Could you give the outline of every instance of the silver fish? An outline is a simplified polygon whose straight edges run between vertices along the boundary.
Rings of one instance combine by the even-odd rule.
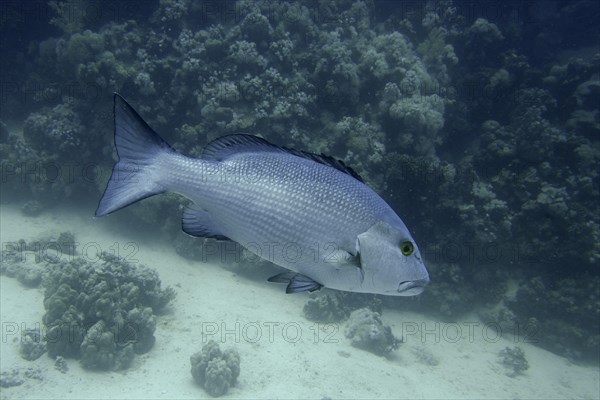
[[[162,192],[176,192],[194,202],[184,210],[182,228],[189,235],[235,241],[251,252],[291,271],[269,278],[271,282],[288,283],[286,293],[316,290],[325,287],[346,291],[402,296],[419,295],[430,280],[418,247],[404,223],[386,202],[363,182],[359,176],[342,162],[329,157],[276,146],[259,137],[248,135],[230,135],[219,138],[208,144],[199,159],[186,157],[173,149],[155,132],[121,96],[114,93],[115,145],[119,157],[96,212],[96,216],[104,216],[137,201]]]

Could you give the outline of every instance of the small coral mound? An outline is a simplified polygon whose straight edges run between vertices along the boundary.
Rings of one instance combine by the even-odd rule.
[[[522,374],[526,370],[530,367],[525,357],[524,351],[519,347],[516,346],[511,348],[507,347],[499,352],[500,362],[506,369],[506,375],[510,377],[515,377]]]
[[[390,327],[382,323],[380,314],[367,308],[362,308],[352,312],[347,323],[345,330],[345,336],[351,340],[351,344],[354,346],[381,356],[388,356],[392,351],[397,349],[402,340],[393,335]]]
[[[0,388],[7,388],[21,385],[29,381],[31,381],[27,383],[32,383],[31,380],[34,380],[39,382],[45,380],[42,370],[38,368],[34,368],[30,367],[26,368],[21,368],[17,367],[9,370],[3,370],[0,374]]]
[[[44,282],[45,294],[44,304],[46,311],[43,320],[48,330],[46,336],[48,354],[52,357],[78,358],[84,368],[103,370],[115,370],[127,368],[136,354],[143,354],[150,350],[154,343],[154,334],[156,322],[154,314],[165,307],[174,297],[175,293],[171,288],[161,289],[161,282],[156,272],[144,266],[136,266],[107,253],[101,253],[99,262],[91,262],[81,257],[76,257],[70,261],[53,264]]]
[[[68,372],[68,366],[67,362],[63,357],[59,356],[57,356],[54,363],[54,368],[60,372],[64,374],[67,372]]]
[[[336,323],[347,319],[352,311],[365,307],[377,312],[381,312],[382,302],[380,298],[375,295],[370,294],[336,291],[324,289],[317,293],[313,293],[304,306],[303,311],[306,318],[312,321],[326,323]]]
[[[19,375],[19,370],[14,369],[9,371],[2,371],[0,374],[0,387],[7,388],[21,385],[25,382]]]
[[[325,292],[312,296],[304,306],[303,311],[306,318],[312,321],[332,323],[341,321],[347,318],[349,313],[346,307],[342,304],[340,296],[336,295],[336,293],[329,293]]]
[[[62,257],[74,257],[76,253],[76,244],[74,235],[70,232],[45,234],[36,239],[27,241],[23,239],[12,242],[4,242],[0,258],[0,274],[15,278],[23,285],[31,288],[38,287],[41,283],[48,267],[48,263],[56,263]]]
[[[46,346],[42,339],[42,336],[39,328],[37,329],[25,329],[21,335],[20,350],[20,354],[22,358],[29,361],[33,361],[37,359],[43,355],[46,351]]]
[[[214,397],[218,397],[224,395],[235,384],[240,372],[240,357],[238,353],[235,349],[228,349],[222,352],[217,343],[211,340],[203,347],[201,351],[194,354],[190,357],[191,367],[191,373],[195,381],[210,395]]]

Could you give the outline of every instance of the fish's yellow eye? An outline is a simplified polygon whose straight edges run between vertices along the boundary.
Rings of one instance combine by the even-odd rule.
[[[402,254],[406,256],[410,256],[414,251],[414,247],[413,243],[409,241],[404,241],[400,246]]]

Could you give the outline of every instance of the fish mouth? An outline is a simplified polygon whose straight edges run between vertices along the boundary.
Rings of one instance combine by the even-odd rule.
[[[422,279],[410,281],[404,281],[400,283],[397,290],[400,295],[405,296],[410,296],[417,295],[423,292],[425,287],[430,281],[428,277]]]

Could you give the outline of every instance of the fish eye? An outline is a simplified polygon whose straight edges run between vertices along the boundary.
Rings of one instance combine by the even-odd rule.
[[[410,256],[414,251],[414,247],[413,243],[409,241],[404,241],[400,246],[402,254],[406,256]]]

